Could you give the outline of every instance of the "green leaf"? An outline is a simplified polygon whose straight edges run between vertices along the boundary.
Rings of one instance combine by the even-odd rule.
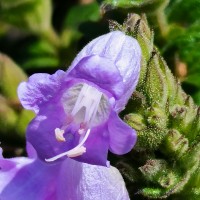
[[[18,101],[17,92],[17,88],[20,82],[25,81],[27,78],[26,74],[21,70],[19,66],[13,62],[10,58],[3,54],[0,54],[0,90],[3,95],[7,98],[12,100],[13,101]]]
[[[186,25],[192,23],[193,23],[197,20],[199,20],[200,16],[200,8],[199,10],[200,5],[200,1],[198,0],[174,0],[169,2],[171,3],[170,4],[167,10],[168,16],[170,20],[170,21],[174,21],[184,24],[182,25]]]
[[[77,29],[80,24],[87,21],[98,21],[100,18],[99,6],[98,5],[95,1],[94,3],[85,5],[79,5],[72,8],[70,10],[66,17],[64,24],[64,26],[69,27],[75,29]]]
[[[39,57],[32,58],[28,60],[23,64],[23,68],[26,69],[39,68],[37,69],[44,68],[57,68],[59,66],[59,62],[58,58],[49,56],[37,56]]]
[[[42,68],[46,68],[44,69],[51,68],[57,68],[59,65],[59,56],[57,48],[55,48],[55,46],[48,42],[44,39],[37,39],[39,40],[34,40],[27,46],[25,46],[24,55],[24,60],[22,66],[25,69],[31,69],[38,68],[36,69]]]
[[[187,83],[191,84],[199,88],[200,88],[200,73],[198,69],[197,70],[196,72],[198,73],[190,73],[184,81]]]
[[[169,38],[171,45],[172,46],[178,50],[179,56],[181,60],[182,61],[186,63],[187,63],[188,69],[188,76],[185,80],[185,82],[192,84],[200,88],[199,73],[200,53],[199,48],[200,50],[200,21],[198,21],[185,30],[186,31],[179,32],[171,38]]]
[[[57,56],[57,49],[55,49],[55,47],[45,40],[38,40],[36,41],[35,41],[28,46],[27,51],[28,54],[31,54],[31,56],[37,56],[35,55],[39,56],[46,55],[53,56]]]
[[[199,92],[196,92],[193,96],[195,102],[199,105],[200,105],[200,90],[197,91]]]
[[[1,9],[0,16],[0,20],[4,22],[15,26],[19,28],[27,30],[35,33],[39,33],[44,32],[50,29],[51,25],[51,13],[52,15],[51,1],[49,0],[44,0],[46,1],[40,0],[21,0],[13,1],[1,0],[0,9]]]

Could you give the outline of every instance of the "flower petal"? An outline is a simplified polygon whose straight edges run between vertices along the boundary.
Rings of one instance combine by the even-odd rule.
[[[118,102],[117,102],[115,110],[118,112],[124,109],[124,107],[126,104],[137,84],[139,77],[140,72],[141,56],[141,49],[138,43],[134,38],[124,34],[123,32],[118,31],[114,31],[107,34],[101,36],[93,40],[81,50],[81,51],[74,60],[72,64],[69,69],[69,71],[73,70],[79,63],[82,59],[93,55],[97,55],[103,58],[107,58],[118,69],[123,80],[123,94]]]
[[[66,121],[66,115],[61,104],[57,103],[53,104],[55,105],[49,104],[47,104],[46,107],[41,110],[40,114],[38,114],[36,118],[32,120],[32,122],[28,125],[27,132],[27,141],[31,143],[37,152],[39,158],[43,160],[53,157],[68,150],[73,147],[74,144],[73,139],[73,135],[71,135],[71,138],[66,138],[66,142],[59,142],[56,140],[55,133],[55,129],[62,126],[64,121],[65,119]],[[73,132],[73,130],[70,131]]]
[[[110,142],[109,150],[114,153],[119,155],[127,153],[132,149],[136,142],[137,138],[136,131],[130,127],[124,122],[120,119],[116,113],[117,112],[111,112],[110,117],[108,123],[108,128],[109,132]]]
[[[0,168],[2,161],[6,162],[9,160],[14,163],[13,167],[4,171],[0,170],[0,200],[9,200],[24,199],[25,196],[29,200],[92,200],[103,200],[108,199],[125,200],[129,200],[128,193],[126,189],[125,184],[118,170],[113,167],[108,168],[100,166],[91,165],[74,161],[71,159],[67,159],[62,162],[50,165],[40,161],[41,160],[20,157],[12,159],[3,159],[3,156],[0,160]]]
[[[98,56],[99,55],[94,55],[92,56],[84,57],[77,65],[69,74],[71,76],[75,78],[79,78],[84,79],[93,83],[94,83],[99,86],[99,87],[108,91],[111,93],[117,98],[121,97],[124,91],[123,80],[118,69],[116,67],[112,61],[106,58]]]
[[[56,200],[56,189],[57,176],[55,172],[59,170],[60,165],[47,165],[38,160],[31,159],[27,158],[19,157],[20,158],[11,159],[15,167],[13,167],[8,170],[4,171],[0,170],[0,200],[9,200],[24,199],[25,197],[29,200]],[[1,168],[1,166],[1,159],[0,164]],[[4,159],[7,160],[9,159]]]
[[[103,126],[98,126],[92,129],[90,134],[84,145],[86,148],[86,153],[85,153],[82,155],[74,158],[75,160],[90,164],[97,165],[107,166],[107,158],[109,143],[108,133],[107,133],[105,125],[101,125]]]
[[[35,149],[33,147],[28,141],[26,144],[26,150],[29,158],[31,158],[36,159],[37,157],[37,153]]]
[[[18,90],[18,96],[24,108],[32,110],[38,113],[39,109],[44,103],[49,101],[50,99],[55,98],[56,94],[61,87],[63,83],[64,78],[66,74],[63,70],[58,70],[55,74],[51,75],[43,73],[34,74],[29,78],[28,82],[23,82],[19,85]]]
[[[59,200],[65,200],[63,199],[72,200],[106,200],[110,199],[117,200],[129,200],[128,192],[127,192],[124,181],[121,175],[117,169],[112,166],[108,168],[107,167],[91,165],[74,161],[69,158],[62,167],[61,170],[61,174],[65,174],[66,179],[62,178],[60,189],[59,193]]]
[[[13,168],[14,166],[15,168],[15,163],[12,161],[8,159],[4,159],[2,153],[3,153],[1,147],[0,149],[0,169],[1,171],[5,171]]]
[[[76,133],[78,129],[76,124],[71,124],[63,136],[66,137],[66,142],[57,142],[54,132],[56,128],[61,127],[66,119],[66,115],[61,104],[57,103],[53,105],[49,104],[44,108],[41,111],[32,122],[28,125],[27,132],[27,141],[34,147],[37,152],[39,158],[43,160],[50,158],[67,151],[78,145],[80,135]],[[80,156],[73,158],[76,160],[92,164],[105,165],[106,167],[107,161],[107,156],[109,143],[108,134],[106,131],[105,123],[102,125],[98,126],[91,129],[91,132],[88,138],[84,144],[86,148],[86,153]],[[66,159],[68,157],[62,157],[60,160]],[[68,136],[68,131],[70,135]]]

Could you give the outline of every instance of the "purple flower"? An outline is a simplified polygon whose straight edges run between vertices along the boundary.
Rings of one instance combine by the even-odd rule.
[[[18,89],[19,99],[24,107],[35,111],[37,115],[29,125],[27,131],[27,139],[33,146],[36,150],[40,159],[45,160],[49,162],[66,158],[66,156],[85,163],[101,165],[107,165],[107,157],[108,149],[115,154],[124,154],[130,151],[133,147],[136,141],[136,132],[126,124],[118,117],[118,113],[123,110],[135,88],[139,77],[141,54],[141,50],[137,41],[121,32],[115,31],[99,37],[90,42],[77,56],[69,68],[67,72],[59,70],[54,75],[44,74],[35,74],[30,77],[28,81],[21,83]]]
[[[123,179],[117,169],[113,167],[108,168],[100,166],[96,166],[78,162],[71,159],[67,159],[62,162],[55,162],[51,164],[46,163],[37,158],[36,153],[35,155],[29,146],[29,158],[21,157],[9,159],[4,159],[2,156],[2,151],[0,148],[0,200],[20,200],[24,199],[31,200],[99,200],[111,199],[122,200],[128,200],[129,198]]]

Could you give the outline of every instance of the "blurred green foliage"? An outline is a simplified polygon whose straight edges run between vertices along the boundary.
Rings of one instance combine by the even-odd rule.
[[[122,24],[129,13],[145,14],[144,20],[148,20],[151,29],[144,33],[148,35],[142,48],[148,43],[152,49],[145,49],[144,59],[148,60],[153,48],[154,43],[157,49],[161,52],[173,73],[183,84],[185,91],[193,97],[196,104],[200,105],[200,37],[200,0],[96,0],[76,0],[72,1],[60,0],[0,0],[0,107],[0,140],[4,149],[8,156],[12,156],[16,154],[16,149],[24,146],[24,137],[27,124],[34,117],[33,113],[23,110],[17,98],[16,92],[19,82],[26,80],[27,76],[37,72],[45,72],[52,73],[59,69],[66,70],[75,56],[83,46],[96,37],[109,31],[109,20],[114,20]],[[144,116],[133,113],[134,109],[130,107],[123,113],[132,113],[132,117],[134,121],[133,125],[141,134],[140,140],[149,141],[144,144],[148,145],[140,148],[149,148],[153,147],[157,148],[168,130],[163,128],[167,126],[167,119],[164,111],[160,108],[153,106],[153,109],[148,111],[145,116],[148,120],[144,119]],[[158,85],[164,80],[159,78],[162,70],[150,66],[152,74],[157,74],[157,79],[154,75],[149,75],[146,81],[151,83],[145,89],[146,93],[151,92],[152,96],[148,96],[148,101],[161,101],[163,106],[167,101],[165,93],[170,80],[165,84]],[[169,173],[168,163],[158,160],[153,163],[160,168],[165,168],[175,182],[179,177],[176,180],[172,177],[177,173],[172,170]],[[180,135],[176,131],[175,138],[166,138],[166,145],[173,150],[169,153],[176,151],[171,140],[178,141]],[[141,130],[146,128],[145,123],[157,124],[155,117],[161,119],[159,123],[160,127],[156,129],[152,127],[146,132]],[[133,173],[135,169],[127,167],[129,176],[129,179],[136,180],[138,175]],[[155,182],[159,176],[159,169],[154,175],[148,174],[149,181]],[[145,194],[151,194],[154,192],[156,197],[160,191],[152,190],[152,188],[146,188]],[[154,135],[158,133],[161,128],[163,133],[154,142]],[[158,184],[165,185],[166,180],[162,179]],[[140,168],[140,172],[145,174],[144,168]],[[182,153],[177,151],[174,156],[180,155]],[[141,102],[135,101],[135,104],[141,105]],[[138,112],[143,111],[138,105]],[[112,21],[113,27],[118,24]],[[144,30],[148,30],[143,23]],[[174,92],[172,96],[179,96]],[[152,163],[145,163],[148,167]],[[139,41],[142,45],[144,41]],[[185,151],[185,146],[181,149]],[[161,175],[165,178],[165,173]],[[137,32],[132,35],[135,37]],[[160,96],[164,98],[160,100]],[[198,181],[193,177],[194,181]]]

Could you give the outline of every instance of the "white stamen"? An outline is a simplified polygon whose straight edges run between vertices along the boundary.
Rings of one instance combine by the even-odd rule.
[[[79,156],[86,152],[86,148],[83,146],[80,147],[75,150],[71,151],[69,151],[67,156],[71,158]]]
[[[65,142],[66,141],[63,135],[64,134],[64,130],[57,128],[55,130],[55,136],[57,141],[60,142]]]
[[[66,152],[64,152],[51,158],[47,159],[45,159],[45,161],[50,162],[54,161],[64,156],[73,157],[75,157],[81,155],[86,152],[86,148],[84,147],[83,146],[83,145],[87,139],[90,133],[90,129],[88,129],[83,139],[82,140],[77,146],[70,150]]]
[[[84,134],[85,133],[85,129],[79,129],[78,132],[80,135]]]
[[[99,90],[94,86],[89,85],[85,83],[79,83],[81,84],[74,85],[63,93],[61,100],[64,110],[67,116],[71,116],[72,120],[73,118],[72,123],[80,124],[81,123],[87,123],[87,128],[89,127],[91,128],[96,126],[102,123],[103,122],[108,118],[110,110],[110,105],[112,105],[112,100],[110,104],[110,98],[108,98],[104,92]],[[64,125],[68,124],[67,121]],[[70,120],[69,121],[71,124]]]
[[[74,107],[71,114],[74,116],[78,113],[81,108],[85,107],[85,113],[84,122],[91,122],[92,120],[95,116],[97,112],[102,95],[102,92],[99,91],[95,88],[89,85],[85,84],[83,84],[83,86],[79,94]]]

